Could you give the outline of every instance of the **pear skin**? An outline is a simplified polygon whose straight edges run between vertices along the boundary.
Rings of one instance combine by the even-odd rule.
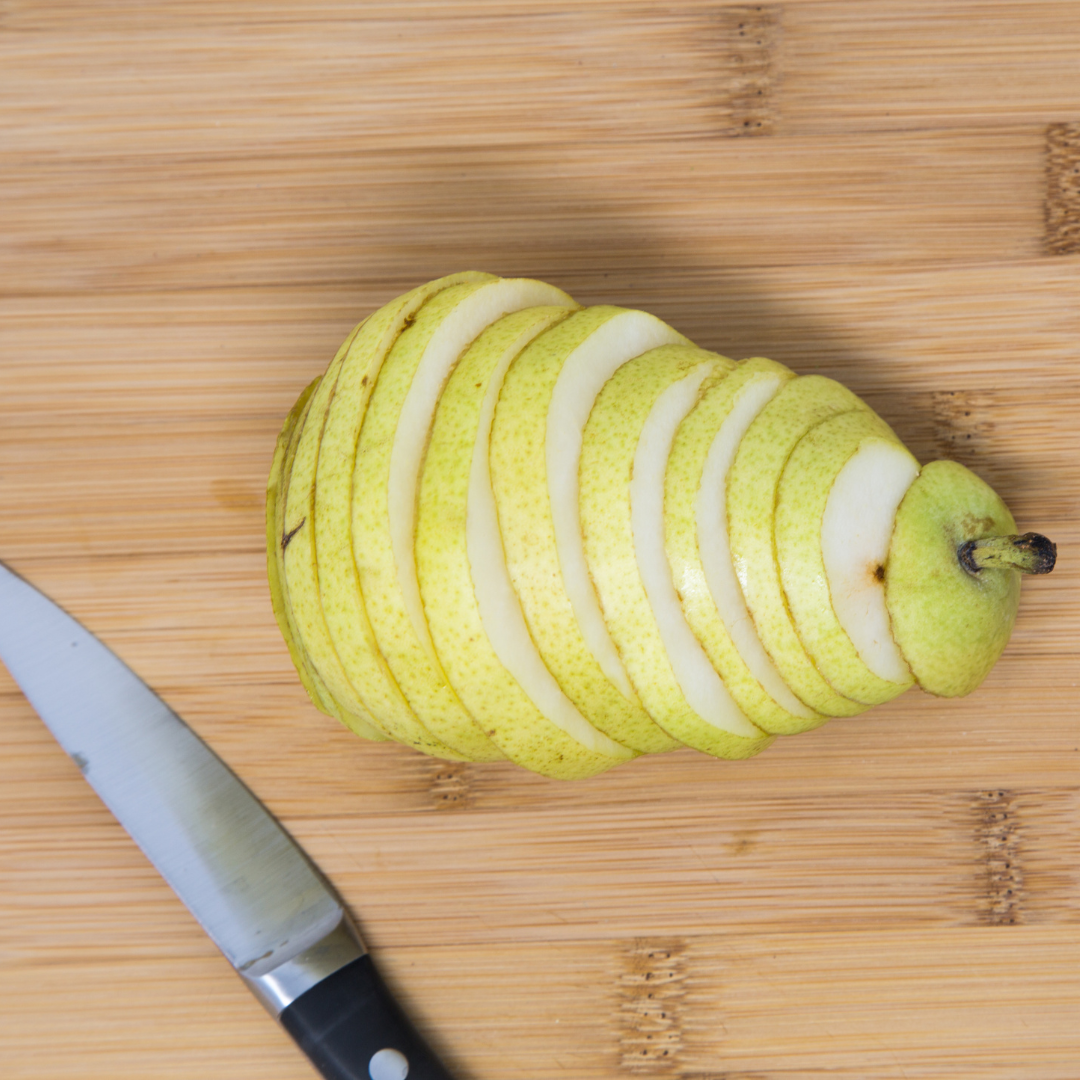
[[[1021,572],[1011,567],[989,567],[973,572],[963,566],[958,553],[965,542],[1016,534],[1015,521],[1002,500],[983,480],[962,465],[949,461],[936,461],[925,466],[900,505],[885,567],[885,594],[895,638],[919,685],[931,694],[949,698],[970,693],[983,681],[1007,643],[1018,611]]]
[[[289,539],[283,528],[284,504],[296,448],[315,391],[320,380],[315,379],[301,394],[289,415],[279,437],[267,489],[267,533],[268,575],[272,605],[276,619],[301,682],[312,701],[322,712],[336,719],[361,737],[374,741],[384,741],[388,738],[367,714],[345,711],[338,707],[301,646],[285,583],[284,552]]]

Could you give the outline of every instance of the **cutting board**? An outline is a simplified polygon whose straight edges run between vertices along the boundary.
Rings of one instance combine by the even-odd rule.
[[[1080,523],[1080,5],[1051,3],[800,0],[769,4],[429,0],[425,2],[0,1],[0,555],[98,632],[212,744],[300,840],[347,897],[379,966],[418,1024],[463,1080],[915,1078],[965,1080],[1075,1080],[1080,1074],[1080,597],[1075,553]],[[505,765],[448,765],[398,746],[362,743],[308,704],[273,621],[264,574],[262,498],[276,434],[291,403],[363,315],[413,285],[466,267],[551,280],[580,300],[649,309],[702,345],[734,357],[759,355],[841,379],[878,409],[922,460],[951,456],[995,484],[1021,523],[1058,541],[1061,565],[1050,578],[1026,580],[1014,639],[985,684],[965,700],[941,701],[915,690],[865,716],[781,741],[755,760],[728,764],[687,750],[637,761],[590,781],[559,784]],[[313,1072],[245,990],[49,737],[5,673],[0,675],[0,1073],[32,1080],[302,1080]]]

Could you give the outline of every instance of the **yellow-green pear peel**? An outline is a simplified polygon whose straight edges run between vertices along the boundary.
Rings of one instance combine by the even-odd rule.
[[[566,308],[539,307],[509,315],[490,326],[463,355],[447,383],[438,405],[421,476],[417,514],[416,561],[419,584],[432,640],[446,674],[465,706],[509,759],[533,771],[562,779],[596,774],[635,755],[621,747],[608,747],[586,730],[589,726],[562,694],[530,638],[505,565],[488,468],[489,434],[496,401],[506,367],[531,340],[568,316]]]
[[[824,376],[803,376],[789,381],[757,416],[744,435],[727,478],[727,512],[732,557],[739,583],[763,645],[791,691],[812,710],[829,716],[853,716],[868,707],[842,695],[825,680],[804,649],[787,608],[776,561],[774,540],[776,491],[785,465],[798,440],[817,423],[844,412],[869,409],[850,390]]]
[[[458,746],[480,746],[488,759],[502,755],[453,691],[432,644],[417,582],[414,551],[416,500],[422,460],[441,391],[459,357],[491,323],[514,311],[541,305],[577,307],[568,295],[550,285],[526,279],[500,279],[454,286],[440,293],[421,308],[412,324],[403,331],[384,362],[366,411],[358,442],[353,482],[352,521],[353,554],[370,623],[380,650],[404,696],[424,725],[443,741]],[[475,759],[481,750],[467,751]]]
[[[281,571],[282,547],[281,516],[283,492],[287,484],[286,460],[291,471],[291,450],[295,449],[298,425],[302,425],[311,396],[320,381],[317,377],[303,390],[293,406],[278,436],[266,491],[266,527],[268,583],[273,613],[301,682],[312,701],[320,710],[329,714],[329,707],[316,683],[317,678],[308,666],[306,658],[297,643],[291,617],[284,593]]]
[[[675,345],[655,349],[623,365],[604,386],[592,410],[583,437],[580,472],[581,524],[586,556],[609,629],[637,693],[653,720],[674,738],[698,750],[723,758],[745,758],[762,751],[772,740],[742,715],[686,621],[678,600],[664,548],[663,521],[664,470],[676,428],[697,401],[705,382],[722,380],[735,363],[696,347]]]
[[[763,731],[786,734],[818,727],[828,719],[804,706],[786,686],[761,643],[746,607],[733,567],[727,533],[725,489],[727,473],[747,427],[785,383],[796,377],[788,368],[762,357],[741,361],[722,381],[708,388],[677,430],[666,470],[664,512],[665,544],[674,582],[688,622],[742,712]]]
[[[926,465],[901,502],[885,568],[886,599],[895,638],[919,685],[930,693],[945,697],[961,696],[974,690],[983,680],[1007,643],[1017,614],[1021,574],[1015,569],[987,568],[973,574],[961,566],[957,551],[966,541],[1016,534],[1015,520],[1001,499],[983,480],[962,465],[949,461],[936,461]]]
[[[886,525],[881,540],[886,544],[898,502],[920,467],[881,418],[866,410],[837,415],[810,429],[797,444],[784,469],[777,492],[775,528],[776,554],[788,607],[797,632],[808,654],[829,683],[849,698],[872,705],[891,700],[915,681],[900,656],[896,654],[897,679],[885,678],[871,669],[846,631],[833,602],[823,545],[823,521],[838,478],[860,451],[894,455],[888,477],[879,471],[875,490],[860,501],[863,509],[876,508],[875,498],[885,498]],[[874,575],[880,563],[876,557],[864,573],[885,621],[883,584]],[[853,558],[858,537],[849,537],[847,556]],[[896,649],[890,637],[879,646]]]
[[[492,275],[469,271],[433,281],[391,301],[371,316],[346,353],[326,415],[316,470],[314,504],[314,535],[320,601],[328,633],[350,684],[359,692],[373,717],[397,741],[420,748],[444,745],[420,722],[402,694],[374,639],[353,558],[351,523],[352,487],[358,439],[366,408],[383,363],[403,329],[415,319],[418,311],[432,298],[457,285],[498,280]],[[500,757],[479,732],[465,747],[450,747],[455,756],[473,761]]]
[[[303,649],[300,642],[286,586],[284,554],[289,539],[283,527],[285,498],[291,476],[295,451],[309,411],[311,400],[320,380],[315,379],[302,393],[293,408],[279,438],[267,490],[268,574],[272,605],[292,660],[304,687],[312,701],[321,711],[337,720],[361,737],[375,741],[384,741],[387,737],[368,715],[344,710],[337,705]]]
[[[490,459],[491,477],[509,573],[528,626],[545,663],[564,692],[591,724],[617,741],[643,751],[675,748],[678,743],[658,730],[640,703],[609,635],[586,567],[578,519],[578,463],[582,434],[590,410],[606,379],[631,358],[663,344],[691,344],[681,335],[648,314],[606,305],[579,311],[531,343],[511,365],[504,380],[492,425]]]

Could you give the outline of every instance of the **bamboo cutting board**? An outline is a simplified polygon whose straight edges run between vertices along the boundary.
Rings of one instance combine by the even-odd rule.
[[[1074,554],[1080,526],[1080,5],[1061,2],[790,0],[769,4],[432,0],[428,2],[0,0],[0,555],[84,620],[165,696],[281,817],[353,905],[373,954],[402,1001],[462,1080],[803,1080],[810,1077],[1076,1080],[1080,1075],[1080,597]],[[780,742],[754,761],[725,764],[688,751],[643,760],[588,782],[559,785],[506,766],[448,766],[396,746],[362,744],[307,703],[272,619],[264,577],[262,495],[276,433],[292,401],[362,315],[413,285],[465,267],[552,280],[580,300],[645,307],[708,348],[838,377],[878,409],[920,458],[956,457],[997,486],[1021,524],[1059,542],[1059,570],[1026,583],[1015,638],[986,683],[970,698],[943,703],[916,691],[861,718]],[[21,1080],[309,1078],[310,1068],[244,989],[0,672],[0,1075]]]

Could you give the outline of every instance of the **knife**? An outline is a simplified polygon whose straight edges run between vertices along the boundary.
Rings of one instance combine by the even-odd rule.
[[[403,1014],[376,971],[339,895],[285,830],[225,764],[143,681],[98,639],[43,594],[0,562],[0,658],[66,753],[269,1013],[278,1020],[326,1080],[449,1080],[449,1074]]]

